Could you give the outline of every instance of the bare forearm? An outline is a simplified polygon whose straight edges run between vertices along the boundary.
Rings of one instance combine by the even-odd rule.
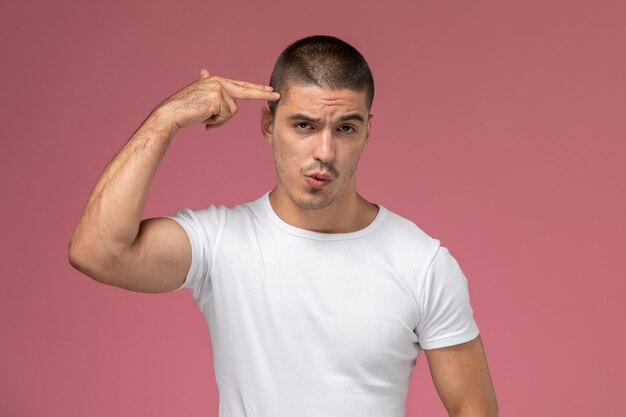
[[[499,417],[498,408],[495,403],[478,409],[468,409],[450,413],[449,416],[452,417]]]
[[[99,178],[87,203],[82,216],[72,238],[71,246],[80,245],[84,248],[90,248],[92,257],[122,251],[133,243],[137,235],[146,198],[151,183],[158,166],[174,135],[176,125],[169,122],[161,113],[152,112],[108,165]]]
[[[492,385],[490,381],[482,380],[483,384],[477,379],[473,385],[480,388],[474,391],[468,391],[468,394],[454,402],[446,404],[450,417],[498,417],[499,413],[497,399]]]
[[[200,79],[188,85],[165,100],[152,112],[103,171],[93,190],[69,245],[69,259],[71,264],[82,272],[98,281],[137,291],[152,292],[168,291],[179,286],[191,262],[191,248],[185,231],[175,222],[169,219],[141,219],[146,197],[154,175],[175,133],[180,129],[199,123],[205,124],[207,129],[222,126],[237,112],[236,98],[268,100],[278,100],[279,95],[266,86],[209,75],[206,70],[202,70]]]
[[[498,406],[496,396],[489,371],[481,337],[477,336],[473,341],[438,349],[426,350],[426,354],[435,386],[450,417],[498,417]]]

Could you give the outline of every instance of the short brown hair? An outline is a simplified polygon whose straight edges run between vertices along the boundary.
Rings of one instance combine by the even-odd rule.
[[[286,92],[289,86],[295,84],[308,85],[312,84],[327,89],[347,89],[366,92],[367,108],[371,109],[374,96],[374,81],[369,67],[363,56],[353,47],[344,41],[332,36],[314,35],[295,41],[282,51],[276,62],[269,83],[277,92]],[[274,115],[277,102],[268,101],[270,110]]]

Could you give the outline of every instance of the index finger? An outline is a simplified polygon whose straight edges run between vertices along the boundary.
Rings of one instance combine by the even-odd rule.
[[[220,77],[223,80],[229,82],[234,83],[243,87],[253,88],[257,88],[272,91],[273,87],[266,85],[249,82],[240,80],[231,79]]]
[[[241,81],[227,79],[223,79],[223,85],[234,99],[255,99],[275,101],[280,98],[280,94],[269,89],[271,87],[258,84]]]

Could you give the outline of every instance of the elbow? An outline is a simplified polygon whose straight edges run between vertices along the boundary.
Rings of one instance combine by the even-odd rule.
[[[447,409],[449,417],[499,417],[499,409],[496,397],[494,395],[489,398],[467,404],[460,404],[456,407],[452,407]]]
[[[499,413],[497,408],[495,409],[490,410],[470,411],[466,411],[455,413],[449,413],[449,417],[499,417]]]
[[[499,407],[495,393],[492,392],[492,397],[489,405],[488,416],[493,417],[499,417]]]
[[[94,268],[90,266],[90,259],[93,257],[88,253],[90,252],[86,244],[83,243],[76,239],[76,236],[73,236],[68,245],[68,261],[72,267],[86,275],[91,276],[88,271]]]
[[[99,282],[106,284],[111,284],[110,271],[112,266],[116,265],[116,259],[120,257],[113,256],[111,251],[106,250],[95,243],[78,238],[74,234],[68,245],[68,260],[71,266],[85,275]]]

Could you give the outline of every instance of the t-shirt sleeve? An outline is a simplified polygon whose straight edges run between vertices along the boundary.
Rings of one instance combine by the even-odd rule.
[[[421,291],[418,295],[420,315],[416,331],[420,346],[424,349],[431,349],[460,344],[474,339],[480,333],[473,317],[473,312],[470,302],[467,280],[456,260],[445,247],[439,246],[421,282]]]
[[[187,234],[192,248],[191,264],[184,282],[176,291],[182,288],[186,288],[191,290],[195,298],[199,300],[206,291],[209,282],[213,259],[216,251],[217,244],[223,223],[223,207],[210,206],[209,208],[201,210],[193,210],[186,208],[176,212],[168,217],[180,224]]]

